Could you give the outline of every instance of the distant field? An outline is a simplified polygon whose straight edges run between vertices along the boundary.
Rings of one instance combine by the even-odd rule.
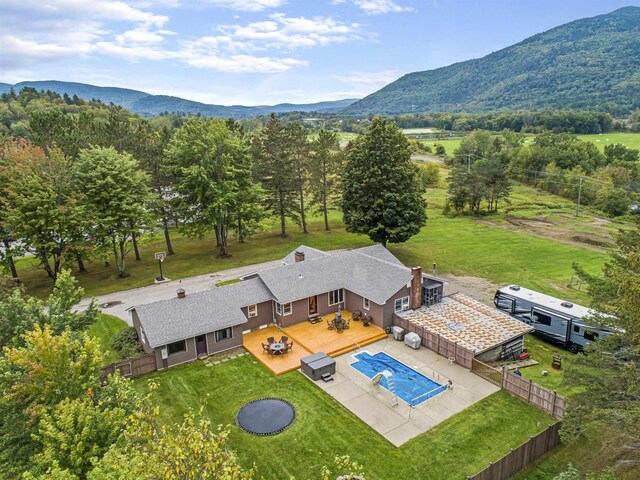
[[[606,145],[615,144],[623,144],[630,148],[640,150],[640,133],[621,133],[616,132],[612,133],[608,133],[593,135],[578,135],[580,139],[593,142],[603,151]]]
[[[640,133],[616,133],[611,133],[587,135],[578,135],[578,138],[595,143],[601,151],[604,151],[604,146],[612,144],[622,144],[630,148],[640,150]],[[441,144],[445,147],[447,155],[453,155],[454,150],[458,148],[463,137],[454,137],[445,139],[438,139],[418,140],[423,144],[428,145],[433,148],[437,144]],[[529,144],[533,141],[533,135],[527,137],[526,143]]]

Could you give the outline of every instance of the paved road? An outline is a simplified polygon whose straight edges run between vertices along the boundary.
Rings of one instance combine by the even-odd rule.
[[[95,297],[99,306],[112,302],[117,304],[102,309],[103,312],[120,317],[130,324],[130,320],[126,310],[132,306],[139,304],[151,303],[157,301],[170,298],[176,294],[176,290],[181,286],[185,289],[187,294],[199,292],[213,288],[220,282],[237,278],[255,271],[282,265],[281,259],[242,267],[233,268],[212,273],[184,278],[180,280],[175,280],[165,283],[152,285],[116,292]],[[90,298],[84,298],[75,308],[82,310],[88,306],[91,300]]]

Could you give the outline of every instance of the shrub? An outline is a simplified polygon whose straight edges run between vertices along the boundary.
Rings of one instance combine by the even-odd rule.
[[[139,343],[136,330],[132,327],[124,327],[113,335],[111,341],[111,345],[114,350],[124,358],[129,358],[139,356],[143,351]]]

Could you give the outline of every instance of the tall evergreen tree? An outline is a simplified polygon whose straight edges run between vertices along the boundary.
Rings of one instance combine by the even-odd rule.
[[[323,129],[318,133],[318,136],[312,145],[312,153],[309,165],[309,187],[311,198],[311,204],[316,207],[317,211],[323,214],[325,227],[327,231],[330,229],[328,217],[328,210],[337,203],[340,196],[340,168],[342,164],[343,154],[338,150],[337,136],[334,132]]]
[[[288,217],[299,224],[299,202],[295,164],[291,160],[291,155],[288,135],[282,123],[272,114],[268,122],[258,137],[254,138],[253,147],[253,153],[256,164],[255,168],[257,176],[265,191],[265,205],[268,211],[279,218],[282,238],[286,236],[286,221]]]
[[[407,240],[417,233],[426,223],[426,206],[419,180],[418,169],[411,161],[411,154],[408,140],[396,125],[385,119],[377,117],[372,122],[366,134],[355,141],[348,154],[343,177],[344,187],[342,201],[343,214],[347,231],[368,235],[374,242],[380,242],[386,246],[387,242],[401,243]]]
[[[565,383],[577,392],[569,397],[568,413],[563,422],[562,434],[563,440],[570,441],[576,440],[590,423],[595,422],[611,427],[605,430],[605,436],[613,436],[617,442],[624,442],[624,450],[637,460],[640,449],[640,222],[636,228],[622,231],[616,236],[617,250],[613,252],[604,267],[602,276],[590,275],[577,265],[573,266],[580,277],[588,280],[588,291],[593,300],[592,308],[599,313],[590,318],[590,323],[604,325],[614,329],[610,338],[593,342],[585,350],[585,354],[577,355],[565,372]]]
[[[297,192],[299,204],[299,208],[300,222],[303,229],[303,233],[308,234],[305,210],[305,192],[308,181],[308,167],[310,151],[310,144],[308,138],[308,131],[299,122],[288,123],[285,128],[291,154],[291,159],[295,168],[297,180]]]

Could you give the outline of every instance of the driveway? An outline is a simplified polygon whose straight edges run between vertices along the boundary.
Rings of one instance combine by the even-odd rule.
[[[238,267],[207,274],[183,278],[165,283],[157,284],[116,292],[95,297],[97,305],[106,305],[101,308],[103,312],[119,317],[131,325],[131,321],[126,310],[135,305],[151,303],[161,300],[172,298],[180,286],[186,290],[187,294],[195,293],[214,288],[217,283],[241,277],[255,271],[282,265],[282,260],[276,260],[242,267]],[[86,309],[92,298],[85,298],[74,308],[81,310]]]

